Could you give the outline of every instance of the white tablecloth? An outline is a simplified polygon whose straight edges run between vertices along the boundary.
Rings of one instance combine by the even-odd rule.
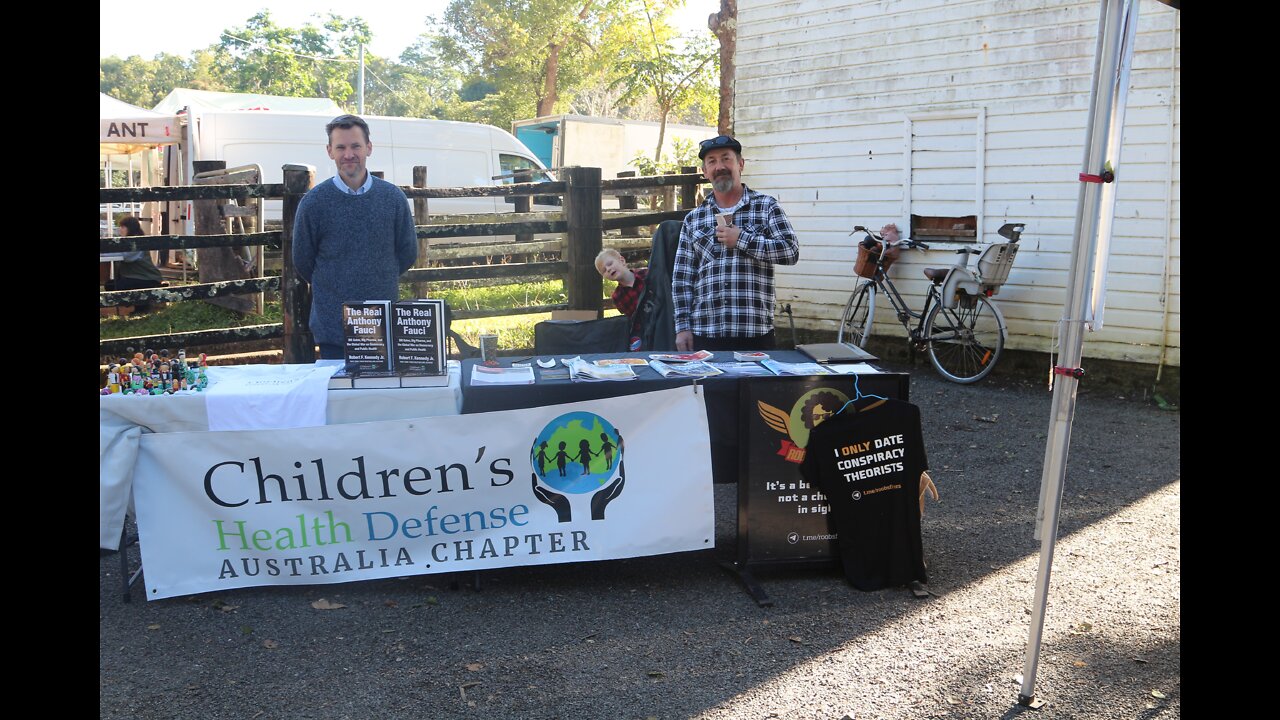
[[[100,548],[117,549],[129,503],[140,435],[144,433],[205,432],[209,430],[205,396],[201,393],[165,396],[100,395]],[[449,386],[425,388],[331,390],[328,394],[326,420],[329,425],[459,414],[462,402],[459,370],[455,364],[450,369]]]

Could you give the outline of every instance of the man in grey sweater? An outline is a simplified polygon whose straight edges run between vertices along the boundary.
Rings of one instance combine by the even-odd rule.
[[[344,359],[344,336],[342,324],[342,303],[349,302],[398,299],[400,275],[414,265],[418,254],[414,223],[405,194],[397,186],[372,176],[366,169],[366,161],[373,151],[367,123],[356,115],[342,115],[327,123],[327,153],[336,164],[337,176],[312,188],[298,205],[293,228],[292,251],[294,265],[301,277],[311,285],[312,301],[309,324],[322,359]]]

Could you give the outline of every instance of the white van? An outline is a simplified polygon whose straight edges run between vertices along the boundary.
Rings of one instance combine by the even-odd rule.
[[[511,184],[511,178],[494,181],[493,177],[531,168],[545,171],[545,167],[522,143],[506,131],[489,125],[439,120],[365,115],[373,150],[366,165],[370,172],[383,172],[383,179],[400,186],[412,186],[414,165],[428,166],[427,185],[433,187],[451,187]],[[264,111],[196,111],[192,160],[224,160],[228,168],[255,164],[261,166],[265,183],[281,183],[284,164],[308,164],[316,167],[316,185],[335,175],[334,162],[327,156],[325,125],[335,116],[331,114],[287,113]],[[430,199],[427,206],[431,214],[510,212],[512,205],[504,197]],[[281,200],[268,200],[265,206],[266,221],[281,219]],[[552,180],[545,172],[534,180]]]

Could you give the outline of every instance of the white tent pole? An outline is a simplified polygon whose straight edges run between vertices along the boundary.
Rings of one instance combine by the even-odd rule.
[[[1069,445],[1080,374],[1067,374],[1080,368],[1086,307],[1092,288],[1105,279],[1090,276],[1099,242],[1099,225],[1109,232],[1115,192],[1103,192],[1103,184],[1082,178],[1075,227],[1072,261],[1061,328],[1061,348],[1056,367],[1063,371],[1055,376],[1050,422],[1041,485],[1040,514],[1037,518],[1036,535],[1042,544],[1019,703],[1036,708],[1043,704],[1033,696],[1042,635]],[[1103,0],[1100,20],[1082,175],[1101,176],[1108,161],[1117,169],[1126,93],[1138,18],[1138,0]]]

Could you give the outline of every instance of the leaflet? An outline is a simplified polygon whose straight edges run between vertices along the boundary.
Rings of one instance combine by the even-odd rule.
[[[650,360],[649,365],[664,378],[673,376],[694,377],[708,377],[723,374],[723,371],[705,362],[693,361],[671,365],[658,360]]]
[[[835,374],[825,367],[819,364],[811,362],[786,363],[770,359],[760,363],[776,375],[802,376]]]

